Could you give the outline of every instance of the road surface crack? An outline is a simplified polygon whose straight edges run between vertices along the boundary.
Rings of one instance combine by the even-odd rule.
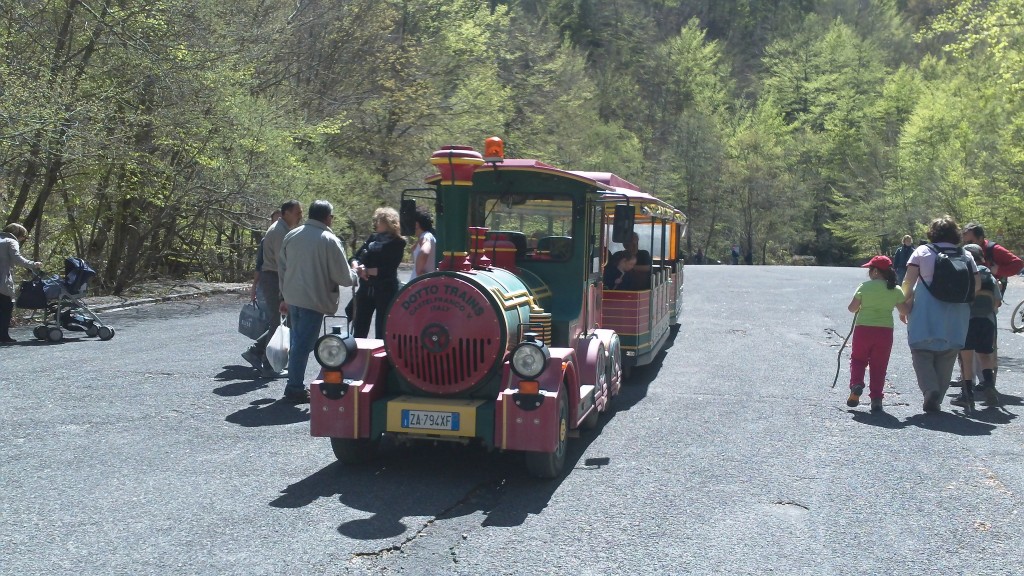
[[[382,558],[394,552],[402,552],[407,545],[418,538],[423,534],[439,520],[457,516],[453,512],[472,500],[482,492],[489,490],[499,491],[507,479],[504,478],[484,480],[472,488],[461,498],[428,520],[411,535],[400,542],[390,546],[369,552],[356,552],[352,554],[353,558]],[[457,554],[453,545],[450,549],[453,563],[458,563]],[[464,534],[461,539],[465,540],[467,536]]]

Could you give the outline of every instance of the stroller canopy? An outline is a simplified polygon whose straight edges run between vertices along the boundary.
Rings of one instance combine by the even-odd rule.
[[[69,257],[65,259],[65,278],[64,282],[65,288],[69,293],[74,294],[79,293],[83,288],[97,273],[82,259],[75,257]]]

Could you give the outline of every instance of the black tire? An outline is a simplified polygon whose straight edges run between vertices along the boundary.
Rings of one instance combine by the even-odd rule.
[[[525,457],[527,469],[531,475],[540,478],[550,479],[560,475],[564,466],[567,448],[568,430],[568,417],[567,394],[564,386],[560,389],[558,405],[559,417],[557,423],[558,442],[554,452],[547,453],[537,452],[526,452]]]
[[[38,340],[47,340],[48,327],[44,325],[40,325],[35,327],[33,331],[33,336]]]
[[[332,448],[337,460],[344,464],[358,464],[372,459],[376,454],[379,445],[379,441],[373,441],[366,439],[355,439],[337,438],[331,437],[331,442]]]
[[[60,342],[63,338],[63,332],[60,328],[56,327],[50,327],[47,332],[47,339],[51,342]]]
[[[102,326],[98,328],[97,333],[98,336],[101,341],[107,341],[113,338],[115,334],[114,330],[106,326]]]
[[[86,326],[85,332],[88,337],[96,337],[98,333],[98,330],[96,326],[92,324]]]
[[[1024,300],[1022,300],[1014,309],[1010,319],[1012,331],[1015,333],[1019,333],[1024,331]]]

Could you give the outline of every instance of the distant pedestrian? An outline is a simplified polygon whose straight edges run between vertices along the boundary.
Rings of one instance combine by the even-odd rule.
[[[700,265],[704,263],[704,254],[701,248],[699,246],[693,258],[693,264]]]
[[[353,286],[358,278],[350,267],[340,239],[331,230],[330,225],[333,221],[333,206],[325,200],[316,200],[309,206],[309,218],[305,224],[290,231],[282,241],[278,261],[282,302],[279,311],[288,314],[291,334],[287,384],[285,388],[284,400],[295,403],[309,402],[309,393],[304,384],[304,377],[309,355],[315,344],[325,315],[335,314],[339,306],[340,286]]]
[[[373,217],[375,232],[369,236],[362,246],[355,254],[351,263],[359,278],[359,287],[355,295],[354,322],[353,335],[358,338],[367,338],[372,318],[375,314],[376,318],[374,324],[376,338],[382,339],[384,335],[387,308],[398,291],[398,267],[404,256],[406,241],[401,235],[398,212],[392,208],[383,207],[376,210]]]
[[[943,301],[934,296],[928,286],[922,286],[922,282],[933,285],[937,253],[927,244],[917,248],[909,259],[907,273],[903,285],[906,301],[911,307],[909,314],[901,312],[901,319],[908,323],[907,338],[918,383],[924,397],[923,408],[927,413],[941,411],[941,404],[948,388],[957,357],[966,340],[970,314],[970,304]],[[951,216],[933,219],[927,233],[928,240],[939,249],[955,249],[960,242],[961,236],[958,224]],[[968,259],[972,276],[975,280],[975,293],[979,288],[980,280],[973,260]]]
[[[15,292],[15,285],[13,277],[13,266],[16,264],[37,272],[42,266],[41,262],[35,262],[23,257],[20,252],[20,244],[25,242],[28,238],[28,232],[23,226],[17,223],[13,223],[6,226],[0,234],[0,344],[9,344],[17,341],[8,334],[13,315]]]
[[[862,266],[868,268],[869,280],[859,286],[847,308],[856,315],[851,351],[850,372],[850,394],[846,404],[850,407],[858,406],[864,387],[864,377],[866,369],[870,370],[870,411],[882,410],[883,391],[886,372],[892,349],[894,328],[893,309],[898,309],[902,315],[909,310],[902,290],[897,284],[891,260],[886,256],[878,255]]]
[[[270,226],[261,242],[261,259],[258,279],[260,292],[263,299],[264,309],[268,315],[268,328],[241,356],[265,377],[273,377],[278,374],[271,366],[265,355],[267,345],[281,323],[279,309],[281,305],[279,266],[280,249],[284,238],[288,232],[298,226],[303,216],[302,208],[298,200],[290,200],[282,204],[280,217]]]
[[[752,251],[747,251],[744,256],[744,261],[746,265],[752,265],[753,263],[753,255]]]
[[[415,216],[415,229],[416,240],[412,248],[411,257],[413,268],[409,280],[436,270],[436,239],[433,233],[433,219],[431,215],[421,208],[417,208]]]
[[[731,259],[733,265],[738,265],[740,257],[740,249],[738,245],[734,244],[731,249]]]
[[[893,267],[895,271],[898,284],[902,285],[907,269],[907,264],[911,255],[914,252],[913,239],[910,235],[905,235],[902,240],[902,244],[895,252],[892,259]]]

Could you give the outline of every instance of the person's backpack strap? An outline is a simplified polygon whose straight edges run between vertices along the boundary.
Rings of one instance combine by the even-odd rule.
[[[935,254],[935,263],[938,263],[938,258],[940,251],[938,247],[933,243],[929,243],[925,245]],[[931,287],[930,283],[924,280],[923,275],[920,278],[922,284],[927,288],[929,292],[933,292],[932,285]],[[934,281],[934,264],[933,266],[933,283]]]

